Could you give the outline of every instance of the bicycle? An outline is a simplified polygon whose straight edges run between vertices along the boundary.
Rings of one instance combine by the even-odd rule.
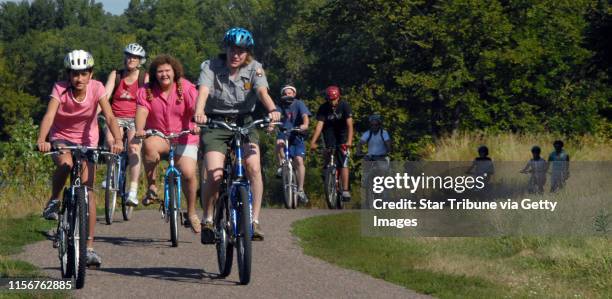
[[[365,188],[363,195],[365,196],[362,202],[363,203],[362,208],[370,209],[374,199],[373,197],[374,195],[371,189],[372,179],[376,176],[384,175],[388,172],[390,165],[389,155],[374,155],[358,153],[353,156],[357,159],[362,158],[366,165],[362,164],[362,188]],[[385,197],[387,192],[383,192],[381,196]]]
[[[127,127],[123,127],[123,141],[124,151],[117,155],[110,156],[107,160],[107,169],[105,183],[105,219],[107,225],[112,225],[116,204],[117,194],[121,199],[122,214],[124,221],[130,220],[134,207],[127,204],[127,200],[128,192],[126,192],[126,175],[128,160],[128,142]]]
[[[250,183],[247,178],[243,164],[243,157],[242,144],[248,144],[248,134],[253,127],[263,127],[270,124],[270,120],[267,118],[254,121],[245,127],[239,127],[236,123],[229,124],[223,121],[218,121],[209,119],[207,123],[199,126],[205,128],[222,128],[235,133],[228,145],[230,151],[225,157],[222,182],[220,188],[219,197],[214,207],[213,221],[215,229],[215,240],[220,277],[227,277],[231,272],[233,257],[233,248],[236,247],[240,284],[245,285],[249,283],[251,278],[252,248],[251,243],[253,234],[252,219],[252,195],[250,189]]]
[[[281,164],[281,175],[283,183],[284,204],[287,209],[296,209],[298,205],[298,197],[297,193],[298,189],[297,182],[297,175],[295,169],[293,168],[292,157],[289,150],[289,142],[291,134],[295,134],[302,131],[298,128],[287,129],[283,127],[279,127],[279,130],[284,133],[284,158]]]
[[[325,193],[326,201],[329,209],[344,209],[344,203],[342,199],[342,192],[343,188],[340,173],[339,165],[336,164],[335,157],[336,159],[335,151],[340,150],[336,147],[331,147],[323,150],[326,155],[328,155],[327,159],[328,161],[323,170],[324,189]]]
[[[179,169],[175,167],[175,163],[174,158],[176,145],[174,140],[184,135],[192,133],[190,130],[185,130],[178,133],[173,133],[166,135],[159,131],[155,130],[147,130],[145,133],[145,137],[156,136],[163,138],[169,141],[170,145],[170,149],[167,157],[169,165],[164,176],[164,200],[159,207],[163,218],[166,222],[170,224],[170,234],[172,247],[178,247],[178,229],[179,223],[185,223],[183,219],[183,213],[180,212],[181,208],[181,173]]]
[[[81,288],[85,285],[87,247],[86,242],[89,237],[88,232],[89,208],[87,187],[81,183],[81,178],[83,161],[88,153],[94,153],[115,155],[101,148],[83,146],[70,146],[54,147],[48,152],[43,155],[60,154],[65,150],[70,150],[72,156],[73,164],[70,177],[70,186],[64,188],[62,201],[59,213],[59,219],[55,235],[54,246],[58,248],[58,255],[60,262],[60,267],[62,278],[74,278],[77,290]]]

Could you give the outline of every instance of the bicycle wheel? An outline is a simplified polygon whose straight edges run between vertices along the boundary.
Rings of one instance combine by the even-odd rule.
[[[337,204],[337,191],[336,178],[335,169],[332,167],[326,167],[324,175],[324,184],[326,200],[329,209],[335,209]]]
[[[291,207],[292,209],[296,209],[298,207],[297,180],[297,175],[295,171],[296,170],[292,171],[291,187],[292,191],[292,195],[291,200],[292,198],[292,203]]]
[[[336,170],[334,173],[336,190],[336,209],[343,209],[344,205],[344,199],[342,195],[342,190],[344,190],[344,189],[341,182],[341,178],[339,173],[340,172]]]
[[[177,185],[177,179],[174,175],[170,175],[168,179],[169,187],[168,185],[169,195],[169,208],[168,210],[170,218],[170,233],[171,237],[172,247],[178,247],[178,237],[179,215],[178,198],[180,190],[178,190]]]
[[[86,187],[82,186],[75,189],[75,202],[76,206],[72,208],[74,212],[72,231],[72,238],[73,242],[69,248],[72,252],[72,260],[73,272],[76,282],[76,288],[79,289],[83,287],[85,283],[86,267],[86,257],[87,251],[86,244],[88,236],[88,212],[86,200]]]
[[[288,163],[283,163],[282,170],[283,189],[284,201],[285,208],[290,209],[292,208],[293,203],[294,191],[292,187],[292,183],[294,179],[293,177],[293,173]]]
[[[66,188],[64,191],[64,199],[62,203],[62,208],[60,216],[58,223],[56,235],[56,241],[58,245],[58,254],[60,262],[60,267],[62,278],[70,278],[73,274],[73,267],[71,262],[72,258],[69,254],[68,247],[69,249],[69,242],[68,238],[67,229],[70,225],[72,223],[71,218],[72,209],[69,204],[70,202],[70,191]]]
[[[126,174],[127,168],[127,163],[124,158],[121,164],[123,170],[119,176],[118,184],[119,188],[117,189],[121,190],[121,204],[123,220],[128,221],[131,219],[134,208],[133,206],[127,205],[128,192],[126,192],[126,182],[127,178]]]
[[[246,187],[240,186],[238,189],[238,193],[240,204],[239,219],[238,226],[239,234],[236,245],[237,247],[237,259],[239,271],[240,284],[245,285],[250,282],[251,270],[251,263],[252,251],[251,242],[252,234],[251,236],[252,228],[251,211],[249,203],[249,195]]]
[[[107,161],[107,168],[106,177],[105,184],[106,182],[105,197],[105,219],[107,225],[111,225],[113,220],[114,213],[116,204],[116,200],[118,188],[117,189],[118,181],[117,183],[119,170],[117,166],[116,159],[109,157]]]
[[[219,270],[219,276],[223,278],[227,277],[231,272],[233,257],[233,245],[230,241],[229,230],[228,232],[229,224],[229,218],[228,199],[226,193],[222,193],[219,197],[215,206],[214,221],[217,239],[216,244],[217,258]]]

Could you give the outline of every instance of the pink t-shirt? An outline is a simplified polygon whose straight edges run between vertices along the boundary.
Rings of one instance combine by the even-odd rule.
[[[154,129],[160,131],[165,134],[176,133],[186,129],[193,129],[195,124],[192,121],[195,111],[197,95],[197,91],[194,84],[185,79],[181,79],[183,91],[183,100],[179,101],[176,89],[176,84],[173,84],[167,98],[163,96],[160,89],[156,86],[151,89],[153,99],[148,102],[146,88],[150,85],[148,84],[143,88],[139,88],[137,96],[137,105],[148,110],[148,115],[144,129]],[[180,137],[177,141],[178,144],[197,144],[199,141],[199,136],[190,134]]]
[[[86,95],[83,101],[79,102],[75,99],[67,81],[57,82],[54,86],[51,95],[52,101],[54,97],[60,104],[50,131],[50,141],[65,140],[78,144],[86,146],[97,146],[99,137],[97,117],[97,108],[100,100],[105,94],[105,90],[104,86],[100,81],[94,80],[90,80],[87,86]]]
[[[116,117],[127,118],[134,118],[136,111],[136,100],[138,88],[138,79],[129,85],[125,82],[125,78],[123,78],[115,90],[115,92],[112,96],[112,108],[113,112]],[[117,70],[117,76],[120,76],[120,72]]]

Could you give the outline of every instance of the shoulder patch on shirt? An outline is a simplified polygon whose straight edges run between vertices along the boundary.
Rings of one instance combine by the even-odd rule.
[[[262,68],[258,68],[256,71],[256,75],[257,77],[261,77],[265,74],[263,69]]]

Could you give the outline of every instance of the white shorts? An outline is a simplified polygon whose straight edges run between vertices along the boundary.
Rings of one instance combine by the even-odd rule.
[[[185,156],[197,161],[198,153],[198,145],[196,144],[187,144],[185,145],[181,144],[177,144],[176,147],[175,154],[178,156]]]

